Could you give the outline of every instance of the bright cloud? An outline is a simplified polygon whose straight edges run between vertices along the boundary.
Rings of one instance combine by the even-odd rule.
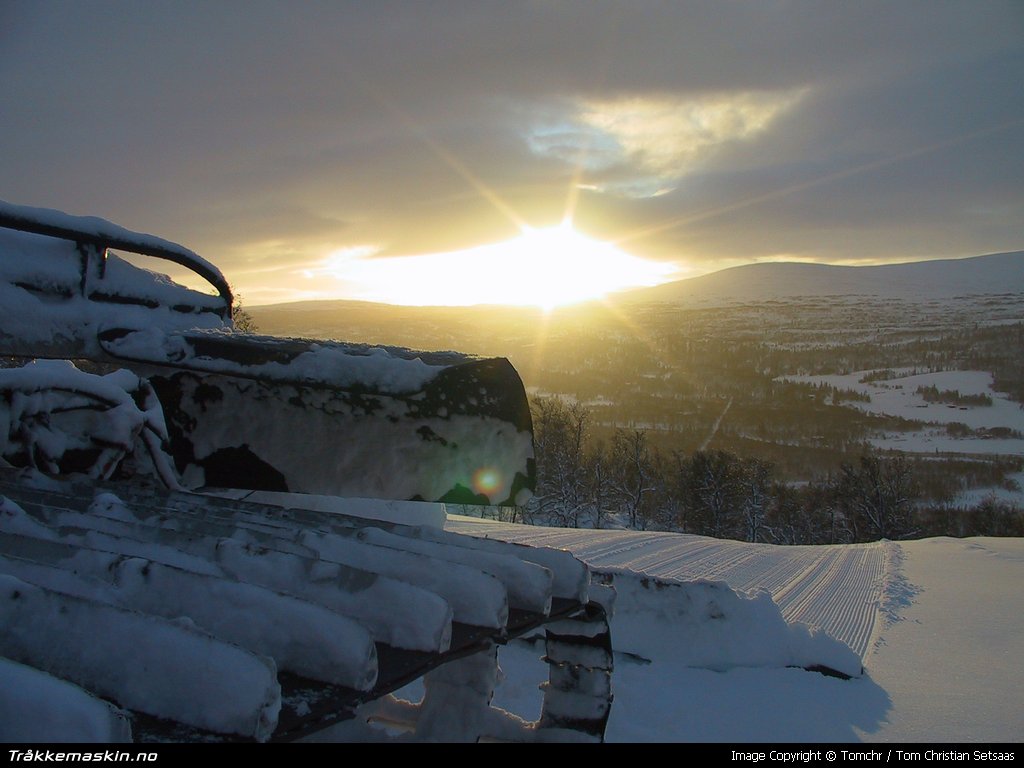
[[[639,197],[650,197],[670,191],[674,184],[718,148],[730,142],[748,140],[767,130],[776,119],[790,110],[805,97],[807,88],[782,91],[722,93],[693,98],[676,98],[665,96],[602,100],[583,100],[576,103],[573,121],[554,126],[538,127],[529,138],[530,147],[535,153],[577,163],[586,170],[603,170],[624,165],[634,170],[631,178],[589,187]]]

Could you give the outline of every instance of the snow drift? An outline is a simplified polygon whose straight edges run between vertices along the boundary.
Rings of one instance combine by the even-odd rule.
[[[614,586],[617,593],[611,627],[616,651],[630,654],[645,660],[669,660],[677,664],[720,671],[736,667],[794,667],[835,672],[850,678],[862,674],[861,659],[849,647],[818,629],[799,623],[788,623],[766,589],[751,594],[737,591],[722,582],[699,580],[686,582],[661,579],[622,569],[608,569],[595,574],[595,579]]]

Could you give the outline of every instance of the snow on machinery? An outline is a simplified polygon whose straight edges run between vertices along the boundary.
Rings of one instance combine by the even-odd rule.
[[[101,739],[123,734],[127,716],[137,739],[247,738],[288,740],[364,714],[400,686],[425,675],[425,700],[399,717],[422,738],[602,738],[610,707],[611,650],[603,597],[609,590],[591,586],[588,568],[567,553],[445,533],[442,504],[521,504],[533,486],[532,434],[528,404],[518,375],[506,360],[233,333],[231,291],[218,269],[183,247],[96,219],[0,203],[0,354],[39,360],[0,373],[0,615],[0,680],[24,680],[49,718],[54,701],[104,699],[83,707]],[[488,706],[496,677],[496,643],[544,628],[549,674],[540,721],[526,724]],[[212,285],[215,295],[193,290],[120,259],[110,248],[162,259],[188,267]],[[70,697],[45,693],[68,682],[83,690]],[[26,706],[21,721],[40,722]]]
[[[456,353],[422,353],[404,349],[238,334],[231,332],[232,295],[226,281],[216,268],[186,248],[96,219],[66,216],[57,212],[0,204],[0,226],[32,234],[6,234],[0,268],[4,321],[0,329],[0,353],[32,358],[87,359],[130,368],[146,377],[160,396],[178,469],[188,484],[365,497],[484,504],[514,504],[525,499],[534,483],[530,414],[521,379],[506,359],[478,359]],[[212,297],[136,267],[107,251],[113,247],[186,265],[218,291]]]

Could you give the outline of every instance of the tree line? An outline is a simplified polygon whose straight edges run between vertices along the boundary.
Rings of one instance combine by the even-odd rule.
[[[620,527],[642,530],[667,530],[754,542],[785,544],[847,543],[944,535],[1024,535],[1024,512],[1014,505],[989,498],[969,510],[924,500],[913,462],[902,455],[884,456],[866,452],[820,479],[800,484],[781,482],[771,462],[722,450],[664,451],[651,445],[644,430],[617,428],[608,441],[591,437],[591,415],[585,407],[549,396],[532,402],[537,466],[537,488],[534,498],[518,513],[526,523],[589,528]]]

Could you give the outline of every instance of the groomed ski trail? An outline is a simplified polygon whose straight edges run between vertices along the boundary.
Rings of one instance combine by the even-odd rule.
[[[881,612],[887,584],[892,583],[893,575],[888,573],[900,560],[889,552],[900,545],[890,542],[829,546],[785,546],[754,544],[676,533],[562,529],[519,525],[450,516],[446,527],[454,531],[532,545],[567,549],[593,567],[625,568],[660,577],[686,580],[707,579],[724,581],[736,589],[748,592],[763,588],[770,592],[787,620],[815,625],[847,644],[864,659],[884,618]]]

